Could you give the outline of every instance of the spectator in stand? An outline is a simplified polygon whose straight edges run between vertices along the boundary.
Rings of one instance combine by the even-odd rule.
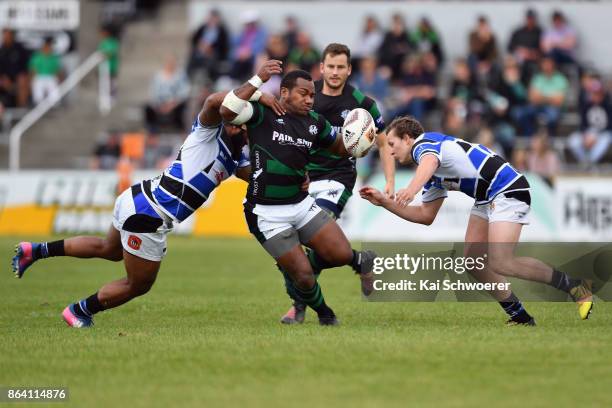
[[[457,59],[454,64],[453,75],[448,101],[445,108],[443,123],[443,127],[447,133],[466,138],[469,132],[465,125],[469,121],[476,106],[481,103],[478,100],[478,89],[468,65],[467,60],[463,59]]]
[[[285,18],[285,29],[283,33],[283,38],[289,50],[295,48],[297,42],[297,38],[299,31],[299,25],[296,18],[290,15]]]
[[[575,30],[569,24],[565,16],[559,11],[555,11],[552,15],[552,27],[545,31],[542,41],[541,47],[543,52],[550,55],[558,65],[567,64],[576,64],[575,53],[577,45],[577,38]]]
[[[108,61],[109,68],[111,79],[111,86],[113,94],[116,92],[116,79],[118,75],[120,60],[119,52],[120,50],[120,44],[116,34],[116,28],[109,26],[103,26],[100,32],[101,41],[98,45],[98,50],[105,54]]]
[[[178,68],[176,58],[172,56],[166,59],[163,69],[156,73],[151,85],[151,91],[150,101],[145,108],[145,113],[147,128],[153,132],[157,131],[159,127],[165,124],[169,124],[180,131],[186,128],[184,120],[185,112],[190,94],[190,84],[184,71]]]
[[[7,107],[24,107],[28,105],[30,92],[30,86],[28,70],[29,53],[22,45],[15,40],[15,34],[13,30],[6,28],[2,30],[2,42],[0,48],[0,98],[0,102]]]
[[[285,69],[291,68],[289,63],[287,64],[289,57],[289,52],[285,38],[285,37],[280,34],[274,34],[269,36],[265,52],[258,56],[256,63],[255,71],[258,71],[259,67],[269,59],[274,59],[282,61]],[[263,93],[264,92],[279,96],[281,77],[280,75],[274,75],[269,80],[264,83],[260,89]]]
[[[508,50],[514,57],[521,67],[521,78],[526,85],[536,70],[538,62],[541,56],[541,51],[540,47],[542,35],[542,30],[539,24],[537,14],[534,9],[528,9],[525,15],[525,21],[524,25],[518,28],[513,32],[508,46]]]
[[[240,15],[240,20],[243,24],[243,29],[239,35],[235,38],[232,53],[232,68],[230,74],[232,78],[241,81],[252,75],[256,56],[262,53],[265,49],[267,41],[267,35],[266,30],[259,24],[259,13],[255,10],[246,10]]]
[[[366,16],[364,28],[358,40],[353,54],[357,60],[368,56],[376,55],[383,41],[384,36],[375,17],[371,15]]]
[[[290,63],[305,71],[315,74],[314,69],[318,71],[320,60],[320,53],[312,44],[310,36],[306,32],[300,31],[297,36],[296,43],[296,47],[290,51],[288,59]]]
[[[507,55],[504,61],[503,71],[498,75],[490,85],[487,100],[489,107],[489,116],[488,121],[489,125],[493,127],[496,140],[502,145],[507,156],[509,157],[515,142],[516,133],[513,124],[512,115],[514,111],[527,103],[527,90],[521,81],[519,65],[512,55]]]
[[[457,59],[454,64],[453,77],[450,90],[450,97],[460,99],[464,104],[468,105],[471,101],[477,97],[478,91],[467,61],[464,59]]]
[[[560,160],[558,154],[550,148],[548,135],[544,132],[542,132],[533,137],[530,150],[527,155],[527,168],[529,172],[537,174],[542,177],[545,182],[552,187],[554,186],[554,180],[558,175],[560,171]]]
[[[576,158],[581,164],[589,166],[598,163],[608,151],[612,138],[612,103],[609,95],[601,81],[597,76],[591,76],[591,78],[585,78],[582,85],[580,103],[579,107],[581,118],[580,130],[572,134],[569,139],[568,144],[570,149]]]
[[[498,56],[497,42],[494,34],[490,26],[486,17],[482,15],[478,17],[477,25],[474,30],[469,33],[469,55],[468,60],[472,71],[477,71],[478,65],[484,62],[490,64],[494,63]]]
[[[399,90],[398,94],[399,98],[399,104],[389,117],[393,118],[399,116],[410,115],[419,120],[423,120],[427,112],[431,110],[435,105],[436,91],[435,72],[426,71],[420,55],[412,55],[406,57],[402,67],[402,75],[398,82]]]
[[[376,100],[378,107],[380,108],[385,105],[385,102],[389,94],[389,79],[382,75],[378,67],[376,58],[372,57],[366,57],[361,59],[359,73],[353,78],[353,85],[362,92]]]
[[[53,52],[51,38],[46,38],[41,49],[33,54],[28,64],[30,72],[32,76],[32,95],[34,103],[38,104],[48,97],[55,99],[59,97],[59,85],[61,70],[61,62],[60,57]]]
[[[432,52],[436,59],[436,65],[439,67],[443,65],[444,61],[444,55],[441,42],[441,37],[426,17],[422,17],[420,20],[416,30],[411,33],[411,42],[418,52],[425,53]]]
[[[528,167],[527,163],[528,157],[528,151],[523,145],[519,144],[513,148],[512,152],[511,161],[511,165],[518,171],[522,173],[528,172]]]
[[[482,127],[478,132],[476,136],[475,143],[480,144],[495,152],[505,158],[504,151],[501,145],[497,142],[494,134],[492,130],[487,127]]]
[[[214,82],[223,72],[221,68],[223,63],[228,60],[229,52],[229,34],[218,10],[212,8],[205,23],[196,30],[191,39],[191,52],[187,70],[191,79],[196,72],[202,71],[207,78]]]
[[[409,33],[406,27],[405,20],[401,14],[397,13],[392,16],[392,21],[390,30],[386,32],[384,39],[378,51],[379,60],[381,65],[387,67],[391,70],[393,80],[398,80],[401,75],[401,66],[406,56],[410,54],[414,50],[409,37]]]
[[[273,34],[269,36],[266,48],[264,54],[267,59],[274,59],[282,61],[284,65],[289,61],[289,49],[286,42],[284,37],[280,34]]]
[[[516,117],[522,131],[525,136],[531,136],[535,133],[538,122],[542,122],[547,128],[550,136],[554,135],[564,106],[569,85],[567,79],[556,68],[554,60],[550,56],[546,56],[541,60],[540,67],[540,72],[535,75],[530,84],[528,98],[529,104],[516,110]]]
[[[110,170],[116,168],[120,155],[120,134],[117,132],[112,132],[96,144],[93,156],[90,164],[90,168],[96,170]]]

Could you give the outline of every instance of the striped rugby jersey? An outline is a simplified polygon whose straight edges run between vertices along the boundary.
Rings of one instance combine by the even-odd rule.
[[[495,196],[503,192],[529,190],[529,185],[525,177],[515,169],[504,159],[483,145],[467,142],[461,139],[434,132],[426,132],[416,139],[411,152],[413,160],[418,164],[424,155],[431,154],[437,157],[440,164],[433,177],[424,185],[422,201],[427,202],[448,196],[447,191],[458,190],[475,199],[475,205],[485,204],[493,200]]]
[[[222,124],[215,126],[203,126],[197,118],[192,127],[191,132],[180,149],[177,157],[164,171],[161,175],[151,180],[142,181],[142,189],[149,201],[160,214],[169,217],[171,221],[182,222],[205,202],[213,190],[224,180],[231,176],[237,168],[248,166],[250,163],[242,148],[234,146],[230,137],[225,132]]]

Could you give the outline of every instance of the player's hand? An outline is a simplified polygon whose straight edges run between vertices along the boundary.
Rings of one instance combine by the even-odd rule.
[[[393,197],[395,192],[394,185],[394,181],[388,181],[385,186],[384,191],[385,196],[389,198],[391,198]]]
[[[359,190],[360,196],[364,199],[377,206],[382,206],[388,199],[379,191],[374,188],[369,186],[365,186]]]
[[[395,195],[395,201],[401,206],[406,206],[410,204],[414,199],[415,198],[415,194],[410,191],[409,189],[405,188],[404,189],[400,189]]]
[[[278,115],[281,116],[287,113],[278,100],[274,95],[267,93],[262,93],[262,94],[259,100],[261,104],[270,108]]]
[[[301,186],[301,191],[308,192],[309,188],[310,181],[308,173],[306,172],[304,181],[303,182]]]
[[[258,71],[257,74],[263,82],[267,81],[274,75],[278,75],[282,74],[282,62],[278,60],[267,60],[261,67]]]

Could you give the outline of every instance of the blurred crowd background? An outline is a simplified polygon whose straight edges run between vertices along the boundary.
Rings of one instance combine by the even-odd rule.
[[[609,172],[612,168],[612,114],[609,73],[599,72],[587,62],[578,58],[578,30],[561,9],[542,16],[526,6],[520,10],[524,20],[510,33],[506,44],[498,40],[499,35],[486,14],[479,15],[464,36],[469,52],[459,58],[448,59],[443,37],[432,19],[424,16],[407,21],[400,11],[384,22],[371,15],[364,15],[357,47],[353,47],[351,83],[376,100],[387,122],[399,115],[413,115],[422,121],[428,130],[439,131],[483,144],[509,159],[518,170],[536,173],[551,184],[560,172]],[[189,49],[187,59],[169,53],[150,81],[148,98],[141,106],[141,128],[128,131],[109,129],[96,145],[88,165],[93,168],[110,169],[122,164],[121,156],[129,157],[129,166],[139,168],[163,167],[171,159],[176,146],[187,134],[204,98],[212,92],[231,87],[251,76],[261,61],[270,58],[282,60],[286,71],[298,68],[309,71],[315,79],[320,79],[319,66],[323,44],[314,44],[311,35],[317,28],[313,22],[301,20],[299,14],[288,15],[274,27],[262,24],[259,12],[254,8],[245,10],[238,16],[227,16],[214,8],[185,41]],[[0,50],[0,118],[6,132],[21,110],[26,110],[57,90],[58,85],[72,69],[70,52],[57,53],[53,38],[42,38],[33,46],[26,47],[13,30],[4,28]],[[105,21],[100,30],[98,49],[107,55],[113,79],[121,75],[122,21]],[[364,179],[378,171],[377,160],[365,160],[358,168]],[[277,94],[281,77],[272,79],[263,86],[265,91]],[[232,33],[226,24],[228,18],[240,20],[241,29]],[[143,13],[155,13],[157,4],[153,1],[143,8]],[[121,94],[114,84],[113,93],[118,98]]]

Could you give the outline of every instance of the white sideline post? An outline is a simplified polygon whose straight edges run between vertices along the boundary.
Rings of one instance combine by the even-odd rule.
[[[11,130],[9,136],[9,169],[17,172],[20,168],[20,145],[23,134],[64,97],[68,93],[81,82],[82,79],[98,65],[106,60],[105,56],[101,52],[97,51],[91,55],[60,84],[58,90],[58,96],[55,98],[48,96],[24,116]]]
[[[99,64],[99,93],[98,91],[99,99],[98,103],[99,105],[99,110],[101,114],[106,115],[110,112],[112,105],[111,85],[110,68],[108,60],[106,60]]]

